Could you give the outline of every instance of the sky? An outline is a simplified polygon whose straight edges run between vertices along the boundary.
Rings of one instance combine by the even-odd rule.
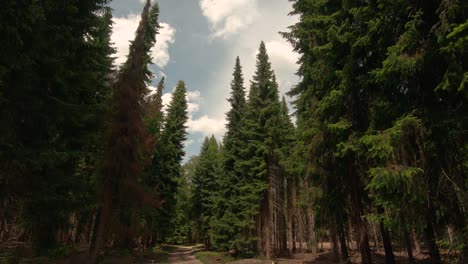
[[[185,80],[187,91],[189,119],[187,123],[188,136],[185,145],[185,161],[192,156],[198,154],[205,136],[215,135],[221,141],[225,131],[225,115],[230,109],[228,101],[235,58],[239,56],[243,70],[246,89],[250,87],[250,80],[255,70],[256,56],[261,40],[265,42],[268,54],[280,86],[280,92],[284,95],[299,80],[296,75],[298,55],[293,50],[291,46],[278,32],[288,31],[287,27],[297,22],[297,17],[287,15],[293,8],[288,0],[159,0],[160,13],[159,22],[161,27],[156,44],[152,50],[153,64],[150,68],[155,76],[152,83],[154,87],[161,77],[165,76],[165,87],[163,101],[166,106],[170,101],[172,91],[179,80]],[[111,4],[114,18],[112,41],[117,50],[116,65],[124,62],[128,53],[129,41],[134,38],[134,34],[139,22],[144,0],[113,0]]]

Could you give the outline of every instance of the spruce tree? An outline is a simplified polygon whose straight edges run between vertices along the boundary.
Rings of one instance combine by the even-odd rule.
[[[153,191],[155,193],[159,193],[158,178],[158,173],[153,170],[153,165],[159,162],[156,154],[160,145],[161,136],[164,120],[163,104],[162,99],[165,78],[163,76],[156,87],[156,92],[150,95],[145,99],[144,106],[144,121],[146,130],[148,134],[148,139],[145,145],[144,156],[144,166],[145,164],[144,172],[142,176],[142,182],[146,189]],[[154,246],[156,242],[157,224],[157,211],[151,208],[147,208],[140,214],[144,216],[142,221],[145,225],[143,237],[146,237],[147,246]]]
[[[147,91],[146,85],[150,80],[151,74],[148,68],[151,58],[149,53],[156,40],[156,35],[158,31],[158,24],[157,20],[159,13],[158,5],[151,6],[150,0],[148,0],[144,7],[141,20],[134,40],[131,44],[128,59],[120,70],[116,83],[115,81],[110,116],[111,118],[107,143],[102,163],[102,178],[99,184],[100,193],[99,202],[99,213],[97,217],[96,229],[90,251],[92,261],[96,260],[97,255],[109,236],[114,233],[119,239],[119,245],[125,247],[131,247],[132,233],[136,224],[136,207],[144,204],[155,208],[159,207],[159,202],[139,184],[139,179],[143,170],[141,158],[144,144],[147,140],[143,120],[143,101]]]
[[[223,140],[223,173],[217,180],[220,187],[215,198],[215,206],[214,219],[212,223],[212,246],[220,250],[238,249],[238,241],[232,239],[241,231],[238,227],[239,223],[238,213],[239,213],[238,203],[241,192],[241,182],[238,180],[242,178],[243,173],[236,164],[241,157],[241,151],[243,147],[243,141],[241,137],[242,118],[244,117],[246,102],[245,95],[244,80],[239,57],[237,57],[234,68],[233,77],[231,84],[231,97],[227,100],[230,102],[231,108],[226,115],[227,122],[226,127],[227,130]]]
[[[199,160],[195,169],[192,180],[193,185],[192,208],[192,215],[195,220],[194,233],[196,240],[205,244],[206,248],[210,249],[211,245],[212,229],[211,229],[214,216],[216,192],[221,188],[218,185],[218,180],[222,174],[221,165],[221,159],[218,142],[214,136],[209,137],[211,138],[206,137],[201,149]]]
[[[435,210],[454,226],[466,226],[465,221],[455,220],[463,218],[464,213],[458,209],[464,199],[456,198],[457,187],[446,185],[448,189],[454,188],[452,192],[437,192],[434,187],[441,179],[446,164],[450,163],[449,152],[463,154],[462,148],[456,147],[464,122],[451,123],[448,113],[456,116],[466,109],[460,61],[463,56],[454,58],[463,42],[459,37],[465,24],[461,14],[466,11],[467,4],[426,2],[422,4],[390,1],[370,2],[315,2],[295,0],[293,13],[301,16],[298,23],[291,27],[291,32],[284,35],[301,55],[299,73],[302,81],[289,93],[297,97],[295,104],[303,142],[308,148],[307,167],[318,173],[313,177],[325,184],[321,185],[324,192],[323,207],[332,221],[336,221],[342,252],[347,252],[343,231],[343,219],[349,216],[355,228],[363,264],[371,262],[367,234],[362,216],[366,214],[377,215],[386,254],[386,263],[394,263],[391,238],[388,227],[405,237],[408,254],[411,258],[411,238],[407,235],[418,226],[424,226],[424,235],[433,263],[441,262],[434,229],[443,224],[434,214]],[[402,199],[412,205],[400,207]],[[454,173],[448,177],[455,180],[460,173]],[[347,205],[349,212],[339,209]],[[463,239],[466,233],[461,232],[459,238]],[[446,212],[445,206],[453,208]]]
[[[244,149],[241,154],[241,158],[237,164],[238,168],[245,173],[240,180],[242,184],[242,196],[239,203],[241,210],[240,214],[241,225],[244,231],[239,234],[240,240],[244,243],[243,250],[257,252],[264,254],[270,259],[272,252],[271,236],[273,225],[273,189],[279,187],[275,184],[280,183],[279,174],[279,163],[276,151],[278,142],[275,141],[276,129],[271,129],[277,125],[280,115],[280,108],[278,86],[274,78],[274,74],[267,54],[265,44],[261,42],[256,64],[256,70],[251,83],[245,116],[242,122],[242,137],[244,141]]]
[[[161,136],[159,147],[154,154],[151,173],[157,178],[157,186],[159,190],[161,199],[164,200],[164,204],[158,212],[158,240],[164,241],[170,233],[171,229],[171,218],[175,211],[175,200],[174,196],[177,189],[177,180],[180,176],[181,163],[185,154],[183,143],[186,139],[187,134],[186,129],[186,123],[188,119],[186,91],[185,82],[179,81],[173,93],[171,102],[168,107],[163,130]]]
[[[95,161],[98,155],[98,141],[101,134],[99,130],[106,99],[109,93],[109,80],[112,70],[112,49],[109,42],[111,23],[110,14],[105,7],[106,1],[98,0],[84,3],[68,2],[58,6],[54,1],[28,2],[19,3],[14,1],[7,1],[0,12],[1,21],[0,32],[7,40],[3,41],[0,56],[0,160],[1,172],[0,199],[8,205],[5,210],[15,213],[18,220],[11,223],[25,231],[26,239],[32,241],[35,248],[48,249],[57,243],[57,231],[67,226],[70,214],[77,212],[82,213],[91,211],[94,198],[91,188],[92,174],[95,170]],[[8,222],[13,219],[3,219]]]

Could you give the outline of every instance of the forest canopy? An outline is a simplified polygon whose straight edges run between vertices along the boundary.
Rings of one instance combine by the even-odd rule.
[[[202,142],[199,154],[191,157],[185,152],[191,139],[193,116],[189,96],[193,84],[180,80],[165,94],[171,75],[154,74],[154,52],[164,27],[158,19],[165,13],[156,1],[145,1],[124,63],[116,64],[117,49],[111,39],[115,20],[108,0],[66,1],[7,1],[0,10],[0,131],[0,263],[69,263],[73,262],[100,263],[129,254],[128,263],[164,262],[162,256],[169,245],[202,244],[205,251],[215,251],[235,259],[255,257],[279,262],[299,259],[312,263],[468,263],[468,257],[468,89],[468,19],[468,4],[464,1],[333,1],[290,0],[291,15],[298,19],[279,35],[297,55],[297,82],[284,88],[267,43],[258,38],[252,43],[257,49],[255,58],[233,57],[230,83],[223,84],[228,91],[225,135],[207,135]],[[216,77],[224,73],[201,61],[191,62]],[[245,75],[245,63],[255,63],[252,76]],[[194,37],[198,32],[180,31],[185,35]],[[202,8],[209,4],[199,1]]]

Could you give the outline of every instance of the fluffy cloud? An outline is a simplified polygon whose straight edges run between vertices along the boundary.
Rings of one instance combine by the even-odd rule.
[[[140,15],[131,14],[125,17],[117,17],[113,19],[114,23],[111,39],[117,51],[116,56],[117,54],[116,63],[119,65],[125,62],[129,49],[130,41],[134,39],[135,33],[140,21]],[[169,49],[169,45],[175,41],[175,34],[176,30],[167,23],[160,23],[161,28],[157,38],[156,44],[151,51],[154,63],[161,68],[164,68],[168,63],[170,59]]]
[[[172,97],[172,93],[166,93],[162,95],[163,109],[164,112],[166,112],[168,106],[171,101]]]
[[[269,41],[265,43],[269,56],[271,59],[273,64],[279,65],[283,65],[286,67],[297,68],[296,62],[298,61],[299,57],[297,53],[293,51],[293,47],[288,42],[284,41],[275,40],[273,41]]]
[[[213,35],[216,37],[226,38],[251,24],[258,15],[257,0],[200,0],[199,4],[203,14],[209,21],[213,28]]]
[[[152,55],[154,64],[155,64],[161,68],[164,68],[168,63],[170,59],[169,48],[169,44],[174,43],[176,30],[170,25],[166,23],[160,23],[161,29],[160,27],[159,33],[157,37],[156,45],[152,49]]]
[[[206,115],[199,117],[195,117],[195,114],[200,111],[200,107],[203,100],[200,91],[188,91],[187,94],[188,110],[188,114],[189,118],[187,122],[187,131],[190,133],[199,133],[204,137],[214,135],[219,139],[221,139],[225,132],[225,124],[226,122],[224,118],[213,118]],[[163,104],[163,111],[167,111],[167,108],[171,101],[172,97],[172,93],[167,93],[162,96]],[[192,140],[188,140],[185,144],[186,147],[196,142]]]
[[[185,148],[193,144],[194,142],[195,144],[195,141],[191,139],[189,139],[183,142]]]
[[[202,116],[202,117],[195,119],[190,118],[187,123],[188,128],[188,132],[193,133],[200,133],[204,136],[209,136],[214,135],[219,139],[224,135],[225,131],[225,126],[226,120],[222,119],[211,118],[206,115]]]

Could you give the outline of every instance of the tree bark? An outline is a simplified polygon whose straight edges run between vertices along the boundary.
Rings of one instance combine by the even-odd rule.
[[[110,182],[105,182],[103,188],[102,199],[102,203],[97,213],[95,224],[95,231],[93,232],[93,236],[90,247],[90,257],[91,263],[95,263],[100,250],[104,245],[105,241],[107,238],[108,228],[109,228],[112,204],[111,199],[112,197],[111,186]]]
[[[351,182],[351,196],[353,211],[353,217],[358,245],[359,250],[362,264],[372,264],[371,254],[368,235],[366,229],[366,224],[363,218],[362,192],[360,184],[360,180],[358,174],[354,165],[354,160],[352,157],[348,157],[348,172],[349,178]]]
[[[302,211],[300,207],[301,206],[296,206],[296,208],[297,228],[296,237],[298,238],[299,244],[299,250],[302,254],[303,252],[304,232],[303,225],[303,220]]]
[[[330,227],[329,234],[329,240],[331,245],[334,258],[334,259],[336,262],[339,258],[338,244],[337,240],[336,227],[333,223]]]
[[[293,254],[294,234],[293,236],[294,231],[293,226],[294,211],[292,199],[292,188],[291,183],[289,183],[288,190],[288,199],[287,216],[287,237],[288,249],[290,254]]]
[[[395,259],[392,246],[390,235],[388,230],[384,224],[383,221],[380,221],[380,228],[382,236],[385,253],[385,263],[388,264],[393,264],[395,263]]]
[[[431,259],[431,263],[434,264],[438,264],[442,263],[441,260],[439,251],[437,245],[432,222],[430,220],[430,216],[427,216],[426,220],[427,220],[426,228],[424,230],[425,237],[427,242],[429,253]]]
[[[410,235],[407,229],[404,230],[404,235],[408,260],[411,263],[415,263],[415,260],[413,254],[411,239]]]
[[[341,251],[341,259],[342,263],[348,263],[349,261],[349,255],[346,240],[345,235],[345,231],[342,223],[338,220],[337,222],[339,230],[338,228],[338,232]]]
[[[414,244],[414,253],[417,255],[421,253],[421,248],[419,240],[415,230],[413,229],[411,232],[411,238]]]
[[[311,252],[313,257],[317,257],[317,245],[315,229],[315,221],[313,209],[313,205],[312,201],[308,201],[307,210],[307,214],[309,225],[308,232],[309,230],[309,242],[311,246]],[[305,184],[305,188],[307,192],[311,191],[308,183],[306,179]]]

